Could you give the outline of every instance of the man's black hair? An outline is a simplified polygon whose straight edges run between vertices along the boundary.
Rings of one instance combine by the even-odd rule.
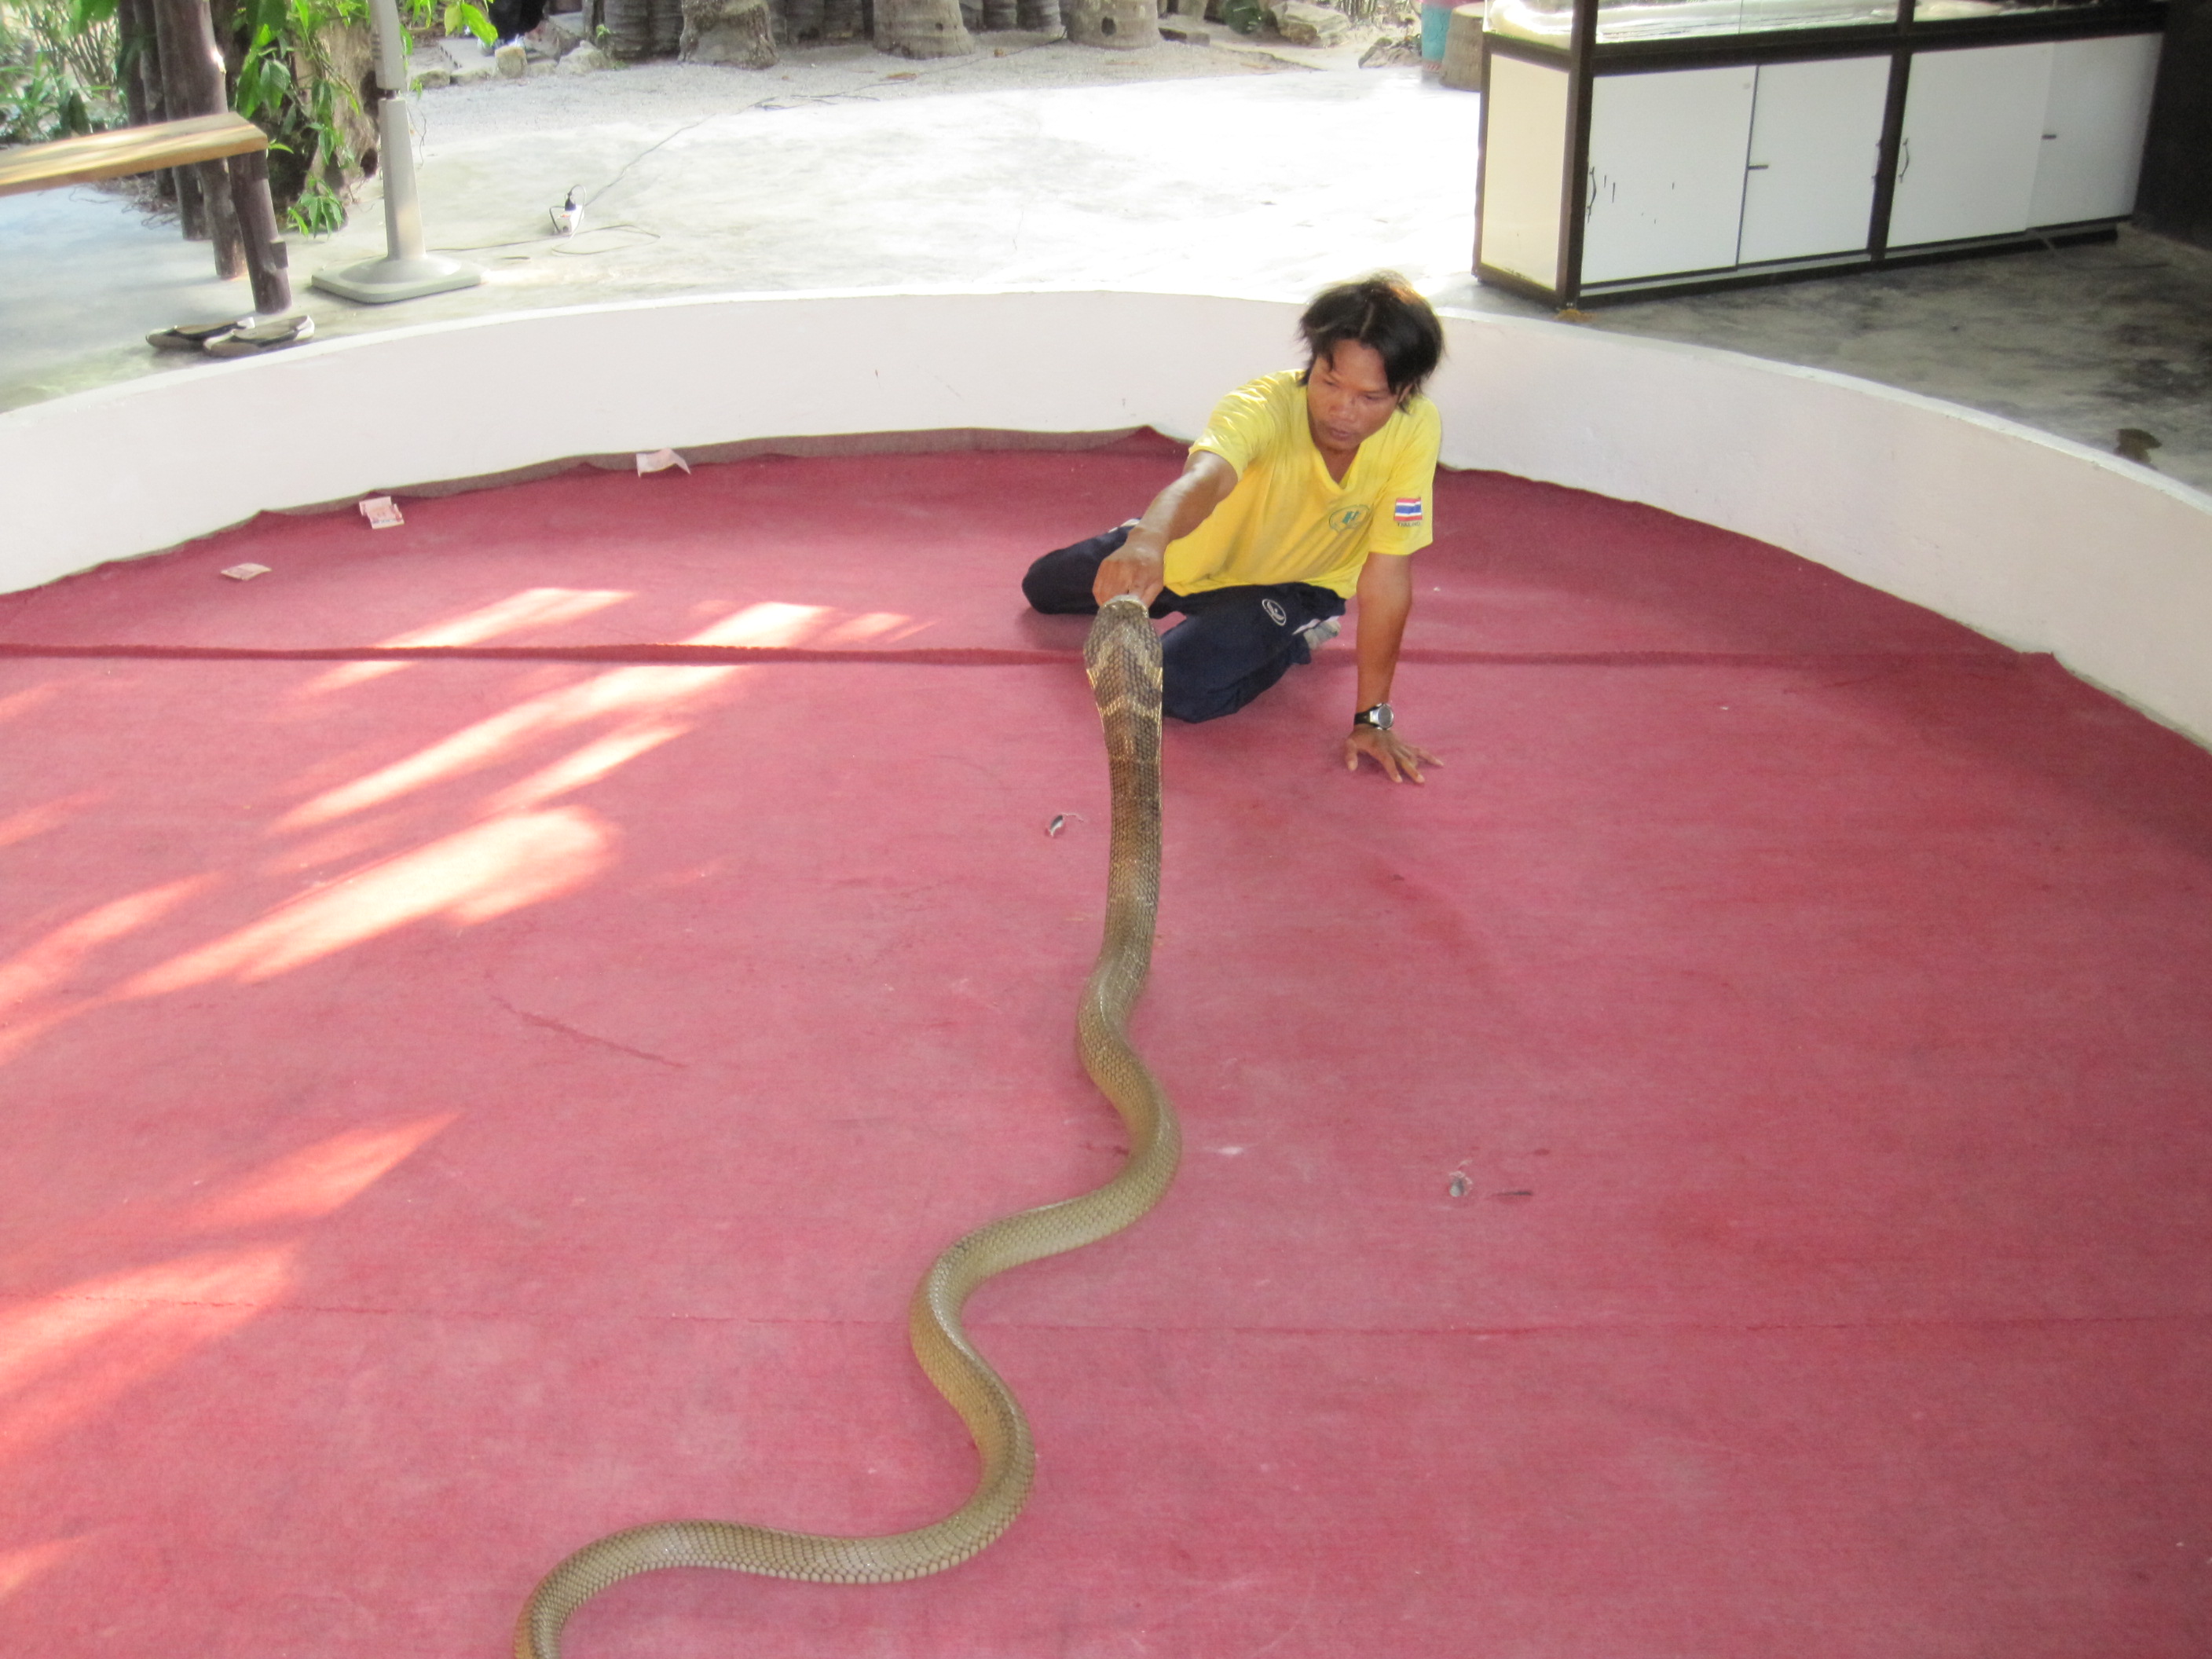
[[[1443,348],[1442,326],[1428,303],[1397,272],[1382,271],[1359,280],[1334,285],[1316,295],[1301,318],[1300,330],[1309,351],[1309,375],[1313,363],[1332,356],[1339,344],[1353,341],[1376,350],[1382,358],[1388,384],[1402,404],[1418,393],[1439,363]]]

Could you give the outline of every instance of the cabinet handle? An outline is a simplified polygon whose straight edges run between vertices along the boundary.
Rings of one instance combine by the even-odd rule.
[[[1588,183],[1584,214],[1586,223],[1593,211],[1597,193],[1597,173],[1594,165],[1589,168]]]
[[[1900,163],[1897,176],[1900,183],[1909,173],[1911,161],[1911,154],[1909,137],[1900,139]]]
[[[1746,171],[1753,171],[1769,170],[1771,164],[1759,163],[1748,163]]]

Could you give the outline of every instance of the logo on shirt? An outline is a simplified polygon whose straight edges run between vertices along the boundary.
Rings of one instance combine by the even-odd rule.
[[[1402,497],[1395,499],[1394,513],[1395,521],[1400,525],[1419,525],[1424,517],[1424,501],[1419,497]]]
[[[1272,597],[1261,599],[1262,609],[1273,623],[1279,626],[1287,625],[1287,614],[1284,606]]]
[[[1328,516],[1328,522],[1331,529],[1340,533],[1347,532],[1355,529],[1366,520],[1369,510],[1365,502],[1343,504],[1332,510]]]

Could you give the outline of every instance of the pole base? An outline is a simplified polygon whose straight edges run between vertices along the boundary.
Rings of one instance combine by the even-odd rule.
[[[363,262],[343,269],[319,270],[311,280],[313,288],[363,304],[389,303],[477,285],[482,281],[482,271],[469,264],[434,254],[410,258],[390,257]]]

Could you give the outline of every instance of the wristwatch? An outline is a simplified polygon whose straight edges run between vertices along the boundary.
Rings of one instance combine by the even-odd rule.
[[[1395,720],[1394,712],[1390,703],[1384,702],[1356,713],[1352,722],[1354,728],[1367,727],[1385,731],[1391,729]]]

